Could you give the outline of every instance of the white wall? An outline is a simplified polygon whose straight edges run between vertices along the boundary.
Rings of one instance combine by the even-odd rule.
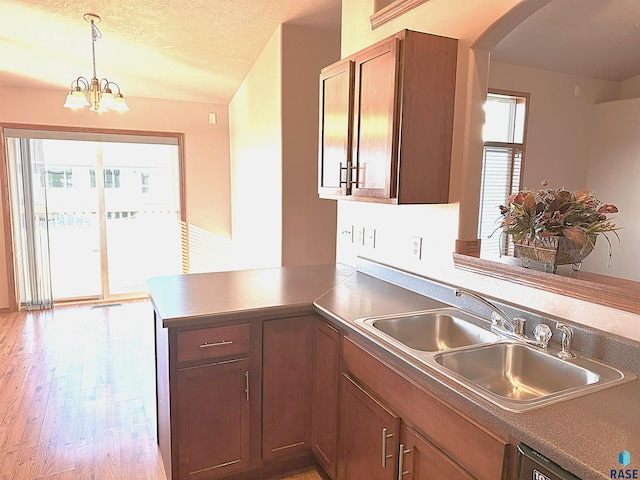
[[[613,223],[623,227],[619,232],[620,243],[613,234],[607,234],[612,241],[613,255],[608,268],[608,250],[605,238],[599,238],[595,250],[585,261],[585,267],[594,272],[640,281],[640,256],[637,249],[640,244],[640,193],[638,187],[640,183],[640,98],[636,98],[599,104],[593,107],[593,132],[591,136],[587,173],[587,184],[604,203],[614,203],[619,209],[619,213],[613,216]]]

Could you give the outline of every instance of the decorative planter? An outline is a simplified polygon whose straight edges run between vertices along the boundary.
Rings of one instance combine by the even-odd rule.
[[[582,262],[592,251],[596,241],[597,235],[591,235],[589,244],[582,245],[572,241],[563,236],[553,236],[534,240],[528,244],[520,243],[514,243],[514,254],[516,258],[520,258],[524,267],[530,266],[531,261],[543,262],[546,269],[547,265],[552,265],[552,272],[555,273],[558,265],[564,265],[571,264],[574,270],[580,270]]]

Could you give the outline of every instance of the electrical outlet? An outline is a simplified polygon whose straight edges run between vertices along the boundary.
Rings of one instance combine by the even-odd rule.
[[[366,233],[365,238],[365,246],[371,249],[374,249],[376,245],[376,230],[372,228],[368,228],[365,232]]]
[[[350,243],[353,243],[353,233],[354,229],[352,225],[344,225],[340,230],[340,236],[345,239]]]
[[[411,250],[412,248],[411,253],[412,257],[418,260],[422,259],[421,258],[422,248],[422,237],[414,236],[413,238],[412,236]]]

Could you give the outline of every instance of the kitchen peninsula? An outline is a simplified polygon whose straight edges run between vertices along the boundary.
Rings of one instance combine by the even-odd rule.
[[[481,479],[515,479],[516,445],[521,441],[583,479],[610,478],[610,470],[618,468],[618,451],[640,452],[640,388],[638,380],[522,413],[509,412],[477,396],[439,372],[419,367],[415,362],[367,334],[354,321],[359,318],[457,306],[454,288],[365,260],[356,269],[339,265],[295,267],[152,278],[148,284],[155,313],[158,424],[158,439],[168,479],[259,478],[316,463],[333,479],[354,479],[351,458],[363,454],[347,440],[350,435],[366,435],[357,422],[362,418],[381,419],[386,438],[382,441],[387,460],[376,460],[371,467],[354,466],[392,472],[389,478],[396,478],[398,468],[415,469],[426,462],[454,478]],[[621,341],[613,350],[625,357],[637,355],[637,344]]]

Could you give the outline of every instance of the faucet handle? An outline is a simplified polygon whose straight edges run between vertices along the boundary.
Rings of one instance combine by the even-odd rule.
[[[552,330],[548,325],[540,323],[534,329],[533,334],[536,341],[540,344],[543,349],[548,349],[548,344],[552,336]]]
[[[518,335],[524,335],[525,325],[526,319],[518,317],[512,319],[513,323],[513,329],[515,334]]]
[[[573,333],[573,329],[569,326],[563,323],[559,322],[556,324],[556,328],[562,332],[563,334],[561,342],[561,350],[557,356],[563,359],[569,359],[577,357],[571,350],[572,346]]]
[[[504,319],[497,312],[493,311],[492,310],[491,317],[491,321],[493,325],[501,327],[504,325]]]

